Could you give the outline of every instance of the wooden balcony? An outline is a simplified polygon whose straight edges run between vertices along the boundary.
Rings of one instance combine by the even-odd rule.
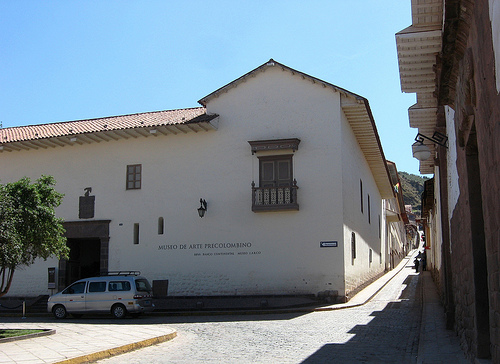
[[[269,187],[256,187],[254,182],[252,182],[252,211],[257,212],[274,211],[295,210],[299,210],[299,206],[297,202],[297,191],[298,187],[295,179],[291,186]]]

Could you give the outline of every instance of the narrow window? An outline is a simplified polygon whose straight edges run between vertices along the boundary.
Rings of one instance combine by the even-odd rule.
[[[362,214],[363,212],[363,184],[361,179],[360,182],[360,197],[361,209]]]
[[[356,236],[355,232],[352,232],[351,237],[351,250],[352,260],[352,264],[354,264],[354,261],[356,257]]]
[[[134,223],[134,244],[137,245],[139,244],[139,223]]]
[[[371,248],[369,251],[369,263],[371,264],[373,260],[373,252]]]
[[[127,165],[127,190],[132,189],[141,189],[142,166],[141,164],[137,164],[135,165]]]
[[[378,215],[378,236],[380,240],[381,238],[381,217],[382,216]]]
[[[367,205],[368,221],[370,225],[371,223],[371,213],[370,200],[370,196],[368,193]]]
[[[158,220],[158,235],[163,235],[164,233],[164,219],[163,217],[159,217]]]

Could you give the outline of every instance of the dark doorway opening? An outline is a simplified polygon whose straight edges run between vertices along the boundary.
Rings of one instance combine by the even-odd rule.
[[[96,238],[92,239],[73,239],[67,239],[67,244],[70,249],[69,259],[66,263],[66,282],[69,284],[79,279],[95,276],[98,276],[100,272],[100,239]]]
[[[108,271],[109,249],[109,226],[110,220],[95,220],[91,221],[81,221],[65,222],[64,227],[66,231],[65,235],[67,239],[67,243],[70,248],[70,253],[69,260],[60,259],[59,263],[59,267],[57,275],[57,289],[61,290],[76,280],[91,276],[97,276]]]
[[[484,227],[481,187],[481,181],[475,124],[473,124],[471,130],[466,148],[467,175],[470,215],[473,268],[475,296],[474,304],[475,306],[475,319],[477,339],[477,343],[476,354],[478,358],[490,358],[489,301],[487,258]]]

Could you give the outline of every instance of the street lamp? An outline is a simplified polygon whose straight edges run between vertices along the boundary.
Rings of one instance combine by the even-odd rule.
[[[431,156],[431,152],[428,146],[427,146],[421,142],[416,141],[412,146],[412,151],[413,157],[419,160],[419,161],[423,161],[427,160]]]
[[[412,146],[413,157],[421,161],[425,161],[431,156],[431,152],[428,146],[423,143],[425,138],[426,139],[434,143],[447,148],[447,144],[448,138],[445,134],[435,131],[432,137],[428,137],[420,133],[419,132],[415,138],[415,142]]]

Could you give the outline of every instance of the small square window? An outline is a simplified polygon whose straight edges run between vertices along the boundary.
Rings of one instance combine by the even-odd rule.
[[[127,190],[132,189],[141,189],[142,170],[142,166],[141,164],[137,164],[135,165],[128,165],[127,168],[127,182],[126,188]]]

